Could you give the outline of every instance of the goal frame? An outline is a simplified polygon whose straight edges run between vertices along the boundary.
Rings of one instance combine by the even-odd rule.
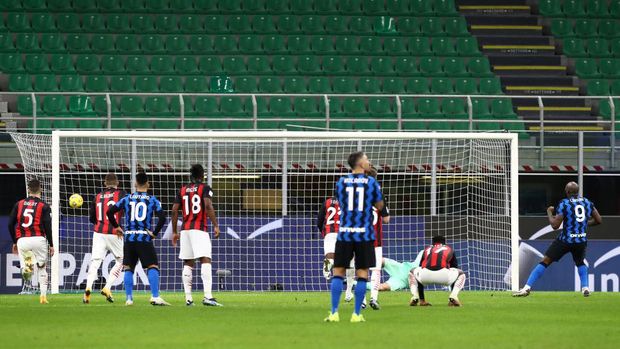
[[[59,235],[60,229],[60,138],[80,137],[93,138],[161,139],[217,141],[221,142],[247,139],[267,141],[271,142],[280,140],[284,143],[291,140],[343,140],[360,141],[362,134],[364,140],[393,140],[434,139],[439,140],[446,139],[497,139],[510,141],[510,197],[511,249],[511,291],[517,291],[519,287],[519,242],[518,195],[519,191],[518,174],[518,134],[514,133],[437,132],[373,132],[351,131],[213,131],[77,131],[53,130],[52,135],[52,202],[51,206],[52,216],[52,240],[57,249],[51,259],[51,293],[59,293],[60,271],[59,267],[60,239]]]

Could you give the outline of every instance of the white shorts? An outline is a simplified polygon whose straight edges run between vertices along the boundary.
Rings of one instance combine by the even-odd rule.
[[[420,283],[424,285],[436,284],[448,286],[455,282],[459,275],[459,270],[456,268],[446,268],[439,270],[431,270],[424,268],[415,268],[414,271],[414,275],[418,281]]]
[[[206,232],[199,230],[184,230],[180,232],[180,251],[179,258],[183,260],[192,260],[204,257],[211,258],[212,254],[212,247],[209,234]]]
[[[324,255],[326,255],[330,253],[335,253],[335,247],[337,240],[337,233],[330,233],[325,235],[324,240]]]
[[[376,264],[374,268],[380,270],[382,267],[382,259],[383,261],[382,252],[382,248],[380,245],[379,247],[375,247],[375,252]]]
[[[108,252],[112,253],[115,258],[123,258],[123,238],[118,236],[114,234],[103,234],[94,232],[93,236],[92,251],[91,259],[99,259],[103,260]]]
[[[46,238],[41,236],[35,236],[31,237],[23,237],[18,239],[17,242],[18,254],[20,259],[21,267],[24,268],[25,264],[23,256],[24,253],[30,251],[33,255],[35,264],[42,265],[46,264],[48,259],[48,244]]]

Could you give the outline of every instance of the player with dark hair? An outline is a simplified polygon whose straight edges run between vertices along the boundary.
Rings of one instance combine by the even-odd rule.
[[[592,202],[586,198],[579,196],[579,185],[574,182],[568,182],[565,187],[566,198],[562,199],[556,209],[552,206],[548,207],[547,212],[548,220],[551,226],[555,231],[563,225],[563,230],[546,251],[543,259],[532,271],[524,287],[512,295],[516,297],[525,297],[529,295],[534,284],[543,274],[548,266],[554,262],[560,260],[565,254],[570,253],[577,268],[581,284],[581,291],[584,297],[590,296],[588,273],[588,267],[585,263],[587,240],[587,227],[602,224],[602,218]]]
[[[110,223],[115,229],[115,234],[125,234],[123,263],[125,272],[124,281],[126,296],[126,305],[133,305],[133,280],[134,272],[137,262],[141,262],[142,266],[147,268],[147,274],[152,295],[150,301],[151,305],[170,305],[160,297],[159,288],[159,280],[160,276],[157,255],[152,241],[160,232],[166,220],[166,215],[162,208],[161,204],[154,195],[147,194],[150,186],[147,174],[141,172],[136,175],[136,192],[125,196],[114,205],[108,209],[107,216]],[[122,210],[125,214],[125,232],[120,228],[115,215]],[[154,216],[157,216],[158,220],[155,229],[151,231]]]
[[[334,259],[334,254],[340,218],[340,207],[338,201],[335,197],[330,197],[324,201],[319,209],[317,216],[317,227],[323,239],[324,260],[323,263],[323,275],[325,279],[329,279],[331,275],[331,271],[333,267]]]
[[[369,268],[376,265],[374,249],[375,232],[373,226],[373,206],[380,210],[384,208],[383,195],[379,185],[374,177],[370,177],[366,174],[370,167],[370,162],[364,152],[356,152],[349,155],[348,163],[351,168],[351,173],[341,177],[336,184],[336,196],[339,202],[341,210],[340,222],[335,251],[333,274],[331,285],[331,311],[325,322],[339,322],[338,308],[343,287],[343,279],[346,267],[349,266],[351,260],[355,257],[355,264],[357,280],[355,291],[355,307],[350,322],[361,322],[366,321],[361,314],[362,303],[365,296]]]
[[[108,275],[105,286],[102,288],[101,293],[110,304],[114,301],[111,291],[111,287],[120,275],[122,270],[123,248],[123,238],[122,234],[117,235],[114,228],[110,223],[107,217],[108,208],[117,203],[126,193],[118,188],[119,181],[115,173],[110,172],[105,177],[104,181],[105,189],[96,195],[90,207],[89,217],[90,221],[93,225],[93,236],[91,260],[88,271],[85,291],[82,302],[86,304],[90,303],[90,297],[92,290],[93,283],[97,277],[98,270],[109,251],[115,257],[115,263]],[[120,220],[120,212],[116,216],[117,221]]]
[[[196,164],[190,167],[190,183],[182,186],[172,208],[172,216],[171,221],[173,233],[172,242],[174,247],[180,239],[180,251],[179,258],[183,260],[182,278],[187,306],[194,305],[192,297],[192,273],[195,260],[199,259],[201,263],[201,274],[204,290],[203,306],[222,306],[212,295],[212,246],[208,231],[208,221],[212,224],[215,238],[219,238],[220,230],[212,203],[213,192],[210,186],[204,183],[204,169],[202,165]],[[182,210],[183,221],[180,235],[177,224],[172,224],[178,221],[179,211]]]
[[[39,300],[41,304],[47,304],[48,274],[46,268],[48,257],[53,255],[54,251],[52,239],[51,212],[50,206],[41,200],[42,191],[41,184],[38,179],[31,179],[27,184],[28,196],[15,204],[9,216],[8,230],[13,241],[12,252],[19,255],[21,270],[25,281],[29,281],[36,266],[39,278],[40,296]]]
[[[410,289],[412,296],[410,303],[411,306],[424,305],[429,305],[425,301],[420,305],[420,300],[425,298],[419,293],[425,285],[438,284],[438,285],[451,286],[451,292],[449,296],[449,306],[461,306],[458,296],[459,292],[463,289],[465,283],[466,277],[464,272],[458,268],[458,264],[455,252],[446,242],[445,237],[437,235],[432,238],[432,245],[425,248],[422,256],[422,260],[419,267],[414,269],[410,272],[409,279]]]

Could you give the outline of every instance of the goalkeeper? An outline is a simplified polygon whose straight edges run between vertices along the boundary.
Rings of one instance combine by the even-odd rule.
[[[387,281],[379,285],[379,291],[396,291],[409,288],[409,274],[411,270],[419,266],[423,251],[421,251],[413,262],[399,262],[393,259],[387,258],[383,258],[382,265],[383,270],[390,276]],[[373,287],[369,284],[367,284],[367,290]]]

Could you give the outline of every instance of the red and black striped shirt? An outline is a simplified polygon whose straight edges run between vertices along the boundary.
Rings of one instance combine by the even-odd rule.
[[[434,244],[436,245],[429,246],[425,249],[424,254],[422,258],[421,267],[431,270],[439,270],[445,268],[458,268],[458,265],[454,251],[450,246],[441,244]]]
[[[113,234],[114,228],[110,223],[107,217],[107,212],[110,206],[115,204],[126,195],[124,191],[113,188],[106,188],[105,190],[97,194],[90,208],[90,221],[94,226],[94,232],[102,234]],[[120,221],[120,211],[116,216],[117,221]]]
[[[320,208],[317,220],[317,227],[321,232],[321,236],[324,237],[328,234],[333,233],[338,233],[339,229],[341,211],[338,200],[332,197],[327,199]]]
[[[46,238],[52,246],[51,221],[51,207],[37,197],[31,196],[17,202],[13,208],[9,220],[9,231],[15,244],[19,238],[27,237],[42,236]]]
[[[175,203],[180,205],[182,210],[183,218],[182,230],[193,230],[208,231],[208,217],[205,208],[205,200],[211,200],[213,196],[212,188],[208,185],[203,183],[191,183],[182,187],[176,199]]]

